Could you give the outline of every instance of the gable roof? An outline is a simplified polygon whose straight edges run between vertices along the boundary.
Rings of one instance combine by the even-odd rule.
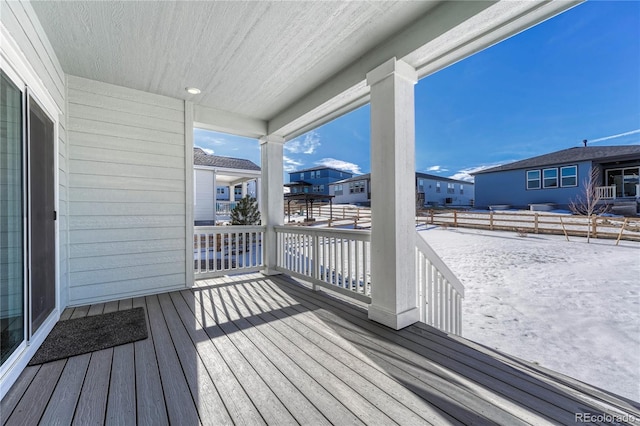
[[[575,147],[546,154],[487,169],[472,173],[472,175],[528,168],[532,168],[578,162],[589,161],[613,161],[625,159],[640,159],[640,145],[627,145],[625,146],[579,147]]]
[[[208,154],[200,148],[196,147],[194,149],[194,165],[225,168],[230,169],[250,170],[261,171],[260,167],[251,161],[246,159],[242,159],[230,157],[217,156]]]

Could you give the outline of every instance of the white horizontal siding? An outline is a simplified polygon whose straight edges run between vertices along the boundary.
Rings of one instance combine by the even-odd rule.
[[[68,76],[69,120],[68,124],[69,142],[69,252],[70,302],[75,305],[164,291],[185,286],[185,251],[187,242],[185,235],[185,142],[184,105],[182,101],[80,78]]]

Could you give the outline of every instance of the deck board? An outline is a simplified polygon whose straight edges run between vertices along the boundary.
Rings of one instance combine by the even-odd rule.
[[[136,392],[136,410],[138,423],[142,424],[165,425],[169,423],[168,420],[167,411],[153,341],[154,337],[147,318],[148,339],[137,341],[134,344],[134,352]],[[144,298],[137,298],[132,301],[132,307],[145,307],[146,312],[146,304]]]
[[[86,372],[89,365],[91,354],[84,354],[69,358],[64,368],[63,372],[44,413],[41,420],[41,424],[71,424],[80,396]]]
[[[194,289],[65,309],[61,320],[138,307],[146,308],[149,339],[24,369],[18,380],[0,403],[0,424],[104,424],[123,425],[146,424],[247,424],[438,424],[569,424],[575,422],[575,413],[610,414],[629,413],[640,419],[639,404],[483,346],[419,323],[397,332],[369,320],[360,302],[350,303],[310,290],[291,277],[248,274],[200,281]]]
[[[147,311],[152,332],[156,355],[162,383],[162,387],[166,397],[176,403],[167,405],[168,416],[170,423],[195,425],[200,423],[197,411],[175,349],[164,319],[157,296],[147,296],[146,301]]]

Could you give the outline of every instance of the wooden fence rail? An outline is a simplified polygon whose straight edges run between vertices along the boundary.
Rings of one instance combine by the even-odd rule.
[[[591,237],[640,241],[640,218],[632,218],[597,216],[562,215],[549,213],[507,212],[488,212],[438,211],[430,210],[426,216],[417,217],[417,223],[432,224],[446,226],[495,230],[508,230],[520,233],[551,234],[586,237],[589,231]]]

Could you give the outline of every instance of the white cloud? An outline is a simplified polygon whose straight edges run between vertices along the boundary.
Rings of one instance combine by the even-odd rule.
[[[330,158],[324,158],[314,163],[317,165],[333,168],[341,170],[349,171],[357,175],[362,173],[359,166],[357,164],[336,159]]]
[[[477,172],[490,168],[498,166],[502,164],[502,163],[498,164],[491,164],[474,167],[461,170],[449,177],[453,179],[471,182],[474,182],[474,177],[470,174]]]
[[[297,138],[284,144],[284,149],[288,151],[295,154],[313,154],[320,145],[321,145],[319,135],[316,131],[311,131],[304,136],[304,139]]]
[[[292,172],[299,168],[299,167],[303,165],[303,163],[286,156],[283,156],[283,168],[285,172]]]
[[[426,171],[435,172],[445,172],[449,170],[443,167],[439,165],[435,165],[427,168]]]

